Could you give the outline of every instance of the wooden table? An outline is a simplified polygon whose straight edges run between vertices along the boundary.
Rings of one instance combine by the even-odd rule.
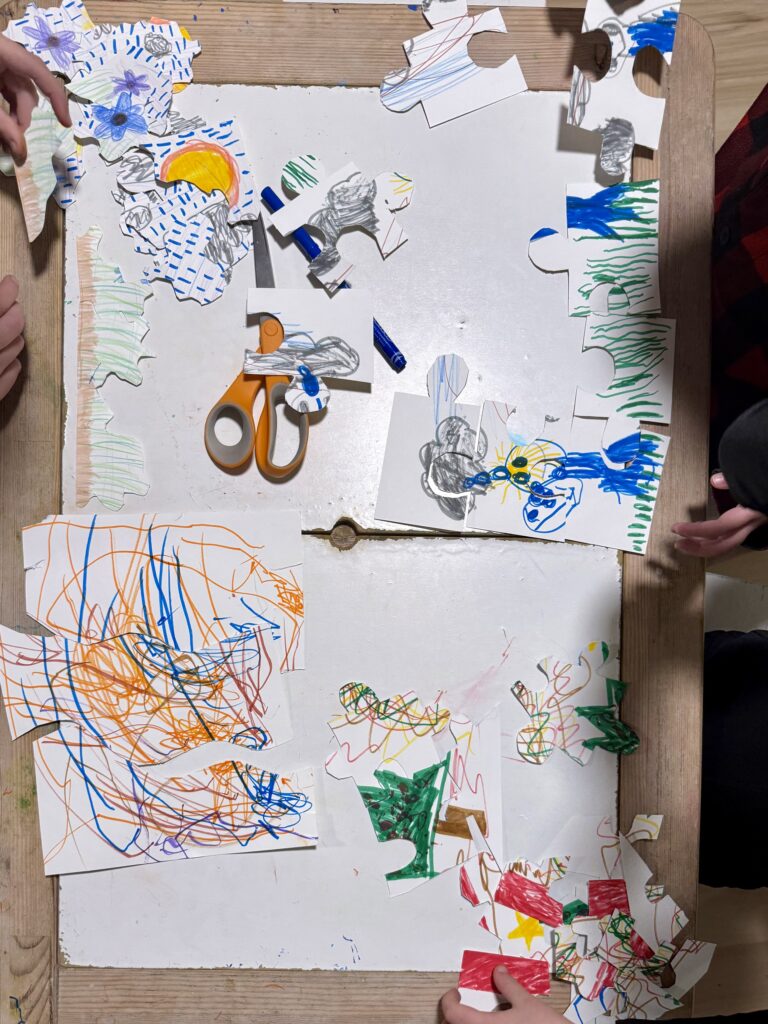
[[[670,92],[660,153],[636,151],[635,178],[660,175],[663,184],[662,273],[664,314],[678,319],[673,434],[647,557],[624,555],[622,677],[631,682],[623,713],[643,737],[640,751],[621,764],[620,819],[624,829],[638,812],[662,812],[666,819],[660,840],[644,852],[652,868],[695,923],[698,859],[701,712],[703,564],[676,558],[669,542],[669,524],[703,510],[706,500],[709,357],[709,261],[713,184],[714,59],[708,35],[695,21],[682,17],[666,86]],[[202,1020],[232,1023],[424,1024],[435,1020],[436,999],[456,980],[449,975],[224,970],[207,971],[74,968],[59,962],[57,938],[57,882],[43,875],[35,796],[31,736],[12,743],[0,714],[0,1024],[194,1024]],[[372,86],[402,61],[402,41],[424,29],[422,18],[405,7],[285,4],[278,0],[151,0],[90,0],[88,7],[94,22],[163,17],[187,24],[204,48],[193,69],[198,82]],[[60,509],[62,421],[62,333],[63,217],[49,210],[46,231],[29,248],[13,181],[0,183],[0,272],[18,276],[27,313],[27,362],[22,379],[0,408],[0,621],[22,631],[32,625],[25,614],[20,528]],[[568,90],[574,61],[584,68],[598,67],[606,52],[599,39],[580,38],[580,10],[504,8],[508,37],[476,38],[470,51],[479,63],[497,64],[516,51],[531,89]],[[568,987],[556,984],[551,1000],[560,1010],[568,1006]],[[0,13],[15,18],[23,10],[22,2],[5,2]]]

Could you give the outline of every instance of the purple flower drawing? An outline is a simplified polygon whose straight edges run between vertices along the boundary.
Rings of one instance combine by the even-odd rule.
[[[121,93],[115,106],[111,108],[99,105],[93,106],[93,115],[97,123],[95,133],[97,138],[105,138],[109,135],[113,141],[121,141],[127,132],[138,133],[146,133],[147,125],[138,108],[132,107],[131,96],[127,93]]]
[[[78,41],[75,33],[71,31],[53,31],[41,16],[37,15],[35,19],[35,27],[27,27],[23,29],[25,35],[32,41],[35,52],[47,51],[60,69],[65,70],[71,65],[73,56],[79,49]]]
[[[149,91],[151,87],[147,81],[147,74],[136,74],[130,70],[126,70],[122,77],[112,79],[115,86],[115,91],[120,94],[126,93],[134,97],[140,97],[142,93]]]

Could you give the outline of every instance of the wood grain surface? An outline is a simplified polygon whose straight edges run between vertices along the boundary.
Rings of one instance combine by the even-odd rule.
[[[648,559],[626,557],[623,620],[623,674],[631,683],[624,714],[644,737],[640,752],[622,768],[621,811],[624,825],[638,812],[662,811],[667,815],[662,841],[644,852],[669,890],[694,916],[697,866],[703,571],[697,563],[676,563],[666,548],[667,525],[704,500],[706,483],[708,263],[712,176],[713,59],[706,33],[692,21],[682,19],[670,82],[672,87],[662,152],[637,157],[635,176],[651,174],[659,161],[664,186],[663,269],[666,313],[679,317],[673,445],[664,477]],[[274,1024],[434,1024],[437,998],[455,979],[455,975],[215,970],[118,970],[55,966],[56,895],[42,875],[29,742],[10,744],[5,726],[0,724],[1,793],[0,816],[0,1024],[161,1024],[190,1024],[205,1020],[242,1024],[260,1020]],[[402,41],[424,29],[420,14],[401,7],[291,4],[275,0],[237,0],[197,3],[174,0],[90,0],[89,11],[96,22],[158,17],[180,20],[204,45],[194,75],[199,82],[376,85],[387,71],[402,64]],[[50,212],[47,232],[29,254],[11,183],[0,194],[0,271],[14,269],[28,298],[30,374],[1,414],[7,422],[0,440],[0,615],[8,625],[24,625],[19,528],[60,507],[62,258],[61,218]],[[509,36],[478,38],[471,51],[478,63],[496,64],[516,51],[531,88],[567,89],[573,63],[590,68],[601,55],[594,42],[579,39],[581,11],[504,9]],[[566,1008],[567,988],[554,985],[551,1005]]]

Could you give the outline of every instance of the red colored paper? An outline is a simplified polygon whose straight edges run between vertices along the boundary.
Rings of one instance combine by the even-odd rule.
[[[637,932],[633,930],[630,936],[630,941],[631,949],[639,959],[644,960],[650,959],[654,955],[654,951]]]
[[[563,923],[563,905],[552,898],[544,884],[528,879],[513,871],[507,871],[502,877],[494,897],[495,902],[533,918],[547,925],[554,927]]]
[[[601,918],[612,915],[616,910],[629,916],[630,910],[626,885],[623,879],[615,880],[589,880],[588,885],[588,903],[590,916]]]
[[[460,891],[462,896],[473,906],[478,906],[480,901],[472,884],[465,867],[462,866],[460,870]]]
[[[458,987],[476,991],[491,992],[496,991],[492,978],[493,970],[501,965],[506,968],[510,975],[530,993],[534,995],[547,995],[550,990],[550,976],[548,964],[543,960],[535,960],[478,951],[464,951]]]

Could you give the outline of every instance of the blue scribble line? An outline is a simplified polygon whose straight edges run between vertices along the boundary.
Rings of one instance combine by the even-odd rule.
[[[676,9],[667,9],[650,19],[639,21],[629,25],[627,30],[633,42],[633,46],[629,49],[629,55],[634,56],[640,53],[645,47],[652,47],[663,53],[671,53],[673,49],[679,15]]]

